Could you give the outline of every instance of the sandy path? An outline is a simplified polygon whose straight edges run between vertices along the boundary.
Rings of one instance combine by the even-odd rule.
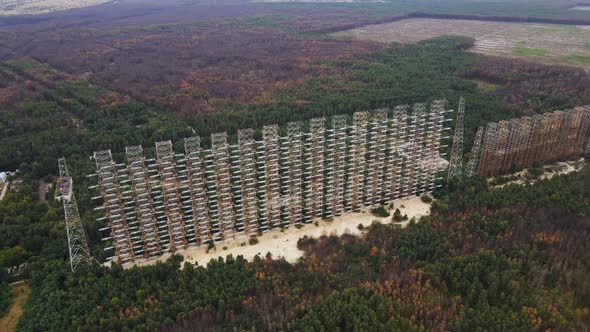
[[[38,190],[39,202],[42,203],[47,203],[46,194],[48,193],[49,189],[49,183],[48,183],[43,180],[39,180],[38,185]]]
[[[250,261],[257,255],[265,256],[269,251],[275,259],[281,257],[292,263],[296,262],[304,253],[297,248],[297,241],[304,236],[317,238],[323,235],[341,235],[346,233],[357,235],[363,233],[358,229],[358,225],[368,226],[375,220],[385,223],[391,223],[391,217],[383,218],[376,217],[367,211],[357,213],[352,213],[337,217],[332,221],[319,221],[317,226],[313,224],[307,224],[299,229],[294,227],[287,229],[283,232],[279,229],[268,232],[258,237],[259,243],[254,245],[248,245],[248,238],[244,237],[231,241],[216,244],[216,248],[211,250],[207,253],[205,247],[192,248],[179,252],[185,257],[185,261],[205,265],[211,260],[231,254],[235,257],[239,255]],[[394,201],[394,209],[399,208],[402,214],[407,214],[409,219],[430,214],[430,205],[422,202],[418,196],[410,198]],[[153,259],[136,263],[141,266],[165,260],[171,255],[163,255],[157,259]],[[409,221],[403,221],[400,225],[405,226]]]
[[[7,180],[6,182],[2,184],[2,189],[0,195],[0,200],[4,200],[3,199],[7,192],[7,190],[9,186],[9,182]]]
[[[13,291],[16,296],[13,300],[12,304],[7,315],[0,319],[0,331],[13,331],[15,327],[18,320],[22,314],[23,309],[22,308],[28,297],[32,288],[28,284],[24,283],[13,284]]]
[[[526,169],[506,176],[511,176],[516,179],[503,184],[494,186],[494,188],[501,188],[513,184],[523,185],[528,184],[533,184],[539,180],[550,179],[555,176],[568,174],[574,172],[580,171],[584,167],[586,159],[582,158],[576,161],[569,161],[559,162],[543,166],[544,172],[538,179],[527,179],[528,169]],[[491,178],[487,180],[489,182],[494,179]]]

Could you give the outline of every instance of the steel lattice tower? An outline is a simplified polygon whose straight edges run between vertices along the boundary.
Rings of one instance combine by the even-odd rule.
[[[187,244],[186,229],[180,197],[177,169],[174,150],[171,141],[165,141],[161,142],[156,142],[157,167],[158,171],[154,178],[158,179],[162,197],[163,205],[162,211],[164,212],[162,217],[165,221],[168,228],[168,235],[170,250],[175,251],[181,248],[185,248]]]
[[[481,125],[478,129],[471,152],[471,155],[465,170],[465,176],[469,178],[473,176],[476,172],[479,161],[480,148],[484,129]]]
[[[75,272],[80,265],[87,264],[91,264],[92,260],[89,250],[73,189],[73,182],[68,170],[65,158],[61,157],[58,161],[60,176],[58,184],[59,196],[63,202],[67,237],[69,250],[71,271]]]
[[[103,204],[94,210],[105,210],[105,216],[96,220],[100,221],[106,219],[109,226],[100,230],[110,230],[109,236],[102,240],[112,240],[112,246],[104,249],[107,250],[114,249],[114,255],[107,259],[116,258],[120,264],[135,260],[129,225],[127,223],[127,215],[122,193],[120,190],[121,186],[119,182],[120,175],[119,166],[113,160],[110,149],[101,151],[95,151],[93,157],[96,163],[98,181],[98,185],[101,195],[93,198],[98,199],[102,198]]]
[[[287,124],[287,132],[286,145],[283,149],[284,169],[285,178],[283,182],[285,186],[286,194],[286,198],[288,202],[287,209],[290,224],[300,223],[303,218],[303,199],[302,195],[303,173],[302,169],[303,159],[303,126],[302,122],[291,122]]]
[[[258,228],[258,211],[256,191],[256,143],[253,137],[254,130],[250,129],[242,129],[238,131],[238,149],[240,158],[238,162],[239,166],[238,174],[240,195],[239,200],[235,202],[235,209],[237,213],[236,222],[243,230],[246,235],[255,234]]]
[[[462,176],[463,145],[464,131],[464,121],[465,103],[465,99],[461,97],[459,102],[459,106],[457,116],[452,148],[447,179],[449,180],[454,177],[459,178]]]
[[[261,154],[263,170],[262,175],[261,197],[263,197],[263,212],[262,219],[266,221],[269,230],[281,226],[281,210],[283,205],[280,190],[280,178],[279,171],[280,167],[279,160],[280,147],[279,130],[278,125],[268,125],[263,127],[263,141]]]
[[[359,212],[376,204],[383,204],[393,199],[419,194],[434,189],[439,172],[447,170],[447,163],[439,152],[441,135],[445,118],[444,101],[434,101],[429,111],[425,103],[396,107],[392,113],[386,109],[354,113],[351,126],[344,115],[335,116],[329,121],[323,118],[314,119],[307,123],[297,122],[288,123],[285,137],[276,125],[264,126],[261,140],[255,140],[255,129],[238,130],[237,145],[230,145],[226,133],[212,134],[210,149],[202,148],[199,137],[186,138],[184,142],[185,153],[175,155],[171,141],[156,143],[156,159],[144,156],[141,146],[126,147],[127,163],[119,164],[114,162],[110,151],[98,151],[94,153],[101,196],[93,197],[103,202],[96,210],[104,210],[105,216],[96,220],[106,220],[111,235],[102,240],[113,241],[107,250],[115,250],[111,258],[121,263],[131,263],[184,248],[231,240],[280,227],[341,215],[346,212]],[[514,138],[523,139],[523,133]]]
[[[153,204],[152,195],[154,184],[150,181],[144,156],[143,155],[143,150],[141,146],[132,146],[126,148],[126,152],[128,164],[128,172],[130,187],[129,193],[124,192],[126,200],[126,206],[135,210],[127,213],[128,216],[134,214],[139,224],[139,229],[143,246],[141,253],[147,257],[161,255],[160,233],[159,233],[155,209]]]
[[[184,142],[186,161],[186,182],[189,196],[188,203],[190,204],[189,213],[193,224],[195,240],[197,245],[212,241],[212,237],[211,226],[209,222],[208,198],[207,192],[204,161],[202,154],[201,141],[199,136],[186,138]]]

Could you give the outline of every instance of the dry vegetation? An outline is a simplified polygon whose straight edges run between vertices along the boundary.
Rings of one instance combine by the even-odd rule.
[[[488,84],[487,93],[494,95],[506,104],[522,110],[525,115],[545,109],[556,109],[587,104],[590,99],[590,74],[585,69],[562,66],[552,66],[524,61],[517,59],[509,59],[498,57],[487,57],[481,59],[464,73],[464,77]]]
[[[410,19],[394,22],[364,27],[333,34],[342,37],[353,37],[357,39],[384,42],[412,43],[444,35],[457,35],[475,38],[475,44],[471,50],[477,53],[515,58],[523,58],[534,61],[552,64],[566,64],[590,68],[590,50],[587,45],[590,38],[590,26],[570,26],[547,24],[527,24],[466,20],[426,19]]]
[[[236,24],[229,23],[217,25],[186,26],[108,34],[85,32],[59,36],[59,43],[54,39],[40,40],[30,45],[29,54],[35,59],[67,72],[77,74],[89,73],[90,81],[145,101],[186,114],[211,110],[214,103],[224,100],[235,102],[252,102],[254,98],[263,99],[268,91],[281,88],[292,82],[301,82],[312,74],[321,74],[327,71],[325,67],[313,65],[314,61],[331,59],[348,58],[377,49],[381,46],[369,42],[357,41],[315,40],[302,38],[268,28],[256,27],[242,23]]]
[[[12,304],[9,309],[8,314],[0,319],[0,331],[13,331],[19,319],[23,312],[23,307],[31,291],[31,286],[26,283],[22,283],[13,286],[13,290],[14,296]]]

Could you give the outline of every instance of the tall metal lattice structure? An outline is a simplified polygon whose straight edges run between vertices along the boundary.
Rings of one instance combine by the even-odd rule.
[[[122,263],[130,263],[193,246],[199,246],[251,236],[267,231],[336,216],[383,204],[394,199],[416,195],[433,190],[441,172],[447,169],[447,162],[442,158],[439,150],[445,119],[444,101],[435,101],[429,106],[423,103],[373,111],[353,113],[351,125],[345,115],[336,115],[332,119],[318,118],[305,123],[288,122],[285,137],[277,125],[264,126],[261,140],[254,139],[256,131],[252,129],[238,130],[236,145],[229,145],[227,133],[212,134],[210,149],[203,148],[199,137],[185,138],[183,153],[175,153],[171,141],[156,142],[155,158],[146,157],[141,146],[126,147],[126,163],[116,164],[110,151],[97,151],[94,155],[96,161],[99,195],[95,198],[103,203],[95,209],[104,211],[104,217],[97,219],[106,223],[108,250],[113,252],[109,259]]]
[[[462,97],[460,97],[459,105],[456,119],[456,123],[454,135],[450,160],[448,174],[447,178],[450,180],[452,178],[460,178],[462,175],[463,151],[464,139],[464,123],[465,103],[465,99]]]
[[[484,177],[492,176],[512,170],[530,167],[537,163],[544,163],[573,158],[587,153],[590,130],[590,105],[566,110],[534,115],[530,117],[517,118],[487,124],[483,136],[480,151],[476,151],[477,145],[472,152],[472,158],[479,158],[479,163],[475,172]]]
[[[479,161],[479,157],[484,128],[484,127],[480,126],[477,131],[473,146],[472,145],[471,155],[465,170],[465,177],[470,178],[475,174]]]
[[[66,230],[69,250],[71,271],[74,272],[82,265],[89,265],[92,261],[83,227],[73,189],[73,182],[68,170],[65,158],[61,157],[58,161],[60,176],[58,183],[58,198],[62,200],[64,208]]]

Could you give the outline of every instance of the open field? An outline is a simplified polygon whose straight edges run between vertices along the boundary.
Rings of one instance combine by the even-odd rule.
[[[383,0],[254,0],[251,2],[268,3],[379,3],[386,2]]]
[[[258,238],[259,243],[252,245],[248,244],[248,238],[244,237],[231,241],[216,244],[215,248],[208,251],[206,247],[192,248],[178,253],[185,257],[185,261],[205,266],[211,259],[224,258],[230,254],[236,257],[241,254],[245,259],[252,261],[256,255],[263,257],[270,252],[275,259],[282,258],[291,263],[295,263],[305,253],[297,247],[297,241],[305,236],[316,238],[333,235],[339,236],[345,234],[360,235],[364,232],[357,228],[360,223],[366,228],[375,220],[385,224],[391,223],[391,217],[382,218],[375,216],[367,211],[358,213],[349,213],[329,221],[323,220],[318,222],[317,226],[313,224],[307,224],[298,229],[294,227],[284,230],[276,229],[266,233]],[[419,197],[413,197],[394,201],[394,209],[399,208],[402,215],[407,215],[409,220],[397,224],[405,227],[411,218],[417,219],[430,213],[430,204],[423,203]],[[136,264],[141,266],[150,265],[160,261],[165,261],[171,256],[168,254]]]
[[[46,13],[62,10],[92,6],[111,1],[112,0],[0,0],[0,16],[5,15],[22,15]]]
[[[5,332],[13,331],[23,311],[23,306],[27,299],[31,291],[31,286],[26,283],[19,283],[13,285],[13,292],[14,296],[12,304],[10,307],[7,315],[0,319],[0,331],[7,331]]]
[[[353,37],[357,39],[384,42],[412,43],[444,35],[457,35],[475,38],[475,43],[471,51],[482,54],[525,59],[550,64],[566,64],[585,67],[590,67],[590,50],[587,46],[590,35],[590,26],[570,26],[547,24],[528,24],[464,20],[426,19],[408,19],[390,23],[376,25],[335,33],[334,36],[343,37]]]

